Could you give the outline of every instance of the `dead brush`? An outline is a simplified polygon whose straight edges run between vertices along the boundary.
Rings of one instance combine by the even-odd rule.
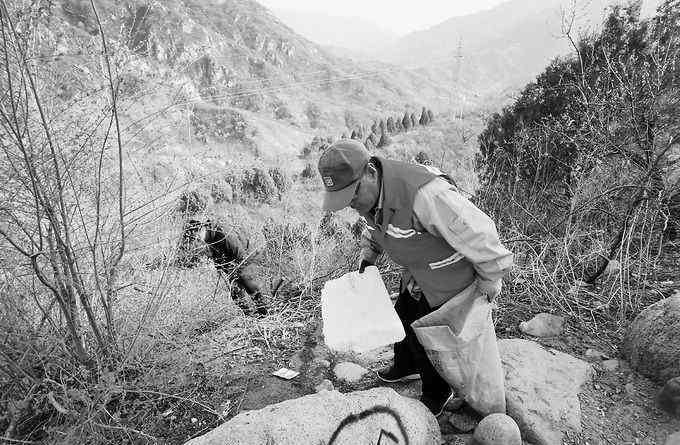
[[[555,312],[565,315],[593,332],[619,332],[623,323],[641,309],[659,298],[652,280],[656,278],[664,257],[668,252],[662,243],[658,216],[650,205],[637,210],[623,232],[620,247],[612,257],[605,254],[611,241],[611,232],[591,225],[586,217],[576,217],[565,227],[562,236],[548,234],[541,237],[534,235],[523,235],[519,230],[506,234],[506,243],[515,255],[515,266],[506,280],[505,290],[501,299],[500,324],[506,326],[516,326],[518,321],[527,320],[529,314],[541,312]],[[530,219],[539,220],[538,216],[531,215]]]

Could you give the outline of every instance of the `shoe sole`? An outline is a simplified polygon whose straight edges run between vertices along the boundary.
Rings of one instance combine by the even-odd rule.
[[[439,412],[435,414],[433,413],[435,417],[437,417],[441,415],[443,413],[446,406],[453,398],[455,393],[452,391],[448,398],[446,400],[442,405],[442,407]]]
[[[390,383],[405,382],[410,381],[417,380],[421,379],[419,374],[413,374],[407,375],[398,379],[392,379],[394,380],[387,379],[383,377],[378,373],[376,373],[379,379],[383,381],[383,382]]]

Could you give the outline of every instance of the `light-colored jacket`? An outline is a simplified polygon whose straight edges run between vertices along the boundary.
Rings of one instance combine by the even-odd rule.
[[[412,226],[417,231],[424,231],[441,238],[471,263],[477,276],[479,290],[493,299],[501,290],[503,275],[513,266],[513,254],[501,244],[494,222],[489,217],[460,193],[456,187],[443,178],[436,178],[419,188],[413,201]],[[374,240],[370,230],[366,229],[361,236],[362,257],[373,264],[384,249]],[[403,283],[412,287],[415,283]]]

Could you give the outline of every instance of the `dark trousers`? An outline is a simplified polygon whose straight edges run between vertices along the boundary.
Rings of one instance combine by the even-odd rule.
[[[260,293],[260,287],[256,280],[254,270],[250,264],[247,264],[240,267],[234,267],[231,263],[226,265],[221,264],[217,266],[218,270],[224,274],[228,278],[235,275],[235,283],[249,295],[254,295]]]
[[[424,396],[434,396],[448,393],[450,387],[448,383],[441,377],[432,364],[410,325],[416,320],[432,312],[436,309],[430,307],[425,297],[421,294],[419,300],[414,299],[406,288],[404,289],[397,298],[395,309],[403,325],[406,334],[404,340],[394,344],[394,364],[398,369],[402,369],[408,372],[414,371],[420,374],[422,382],[422,391]]]
[[[267,304],[261,292],[260,287],[256,279],[255,270],[251,264],[246,264],[241,267],[228,267],[231,266],[222,264],[218,266],[218,270],[225,275],[227,279],[231,276],[235,275],[235,280],[236,288],[231,290],[231,296],[235,303],[247,314],[251,313],[248,303],[243,298],[243,291],[250,296],[258,311],[266,310]]]

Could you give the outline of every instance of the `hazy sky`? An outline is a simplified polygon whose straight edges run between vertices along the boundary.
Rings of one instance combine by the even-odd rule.
[[[355,16],[360,16],[365,20],[375,23],[388,30],[401,34],[430,27],[454,16],[466,15],[478,11],[488,9],[506,0],[343,0],[257,0],[268,8],[275,8],[308,11],[323,12],[330,15],[350,17]]]

